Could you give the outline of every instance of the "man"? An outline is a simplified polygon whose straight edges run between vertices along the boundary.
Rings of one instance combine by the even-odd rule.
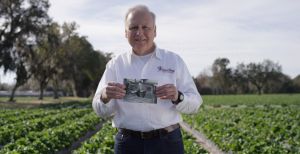
[[[125,19],[125,35],[132,48],[130,52],[124,53],[115,57],[107,64],[106,69],[99,84],[93,100],[93,108],[98,115],[104,117],[113,117],[113,126],[119,129],[115,139],[115,145],[114,149],[116,154],[140,154],[144,153],[155,154],[180,154],[184,152],[183,143],[180,128],[178,123],[182,121],[180,113],[196,113],[202,102],[201,98],[183,60],[175,53],[158,48],[154,42],[156,35],[155,15],[146,6],[138,5],[128,10]],[[139,84],[149,81],[152,81],[148,85],[146,97],[151,97],[151,90],[154,90],[153,95],[155,99],[151,99],[150,103],[145,101],[134,93],[139,86],[134,85],[136,81]],[[136,99],[130,100],[129,94]],[[129,81],[130,84],[124,84],[124,81]],[[132,87],[128,87],[132,83]]]

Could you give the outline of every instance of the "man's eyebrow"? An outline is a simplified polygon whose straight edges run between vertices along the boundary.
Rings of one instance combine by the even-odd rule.
[[[127,27],[130,29],[135,29],[139,27],[136,25],[131,26]]]

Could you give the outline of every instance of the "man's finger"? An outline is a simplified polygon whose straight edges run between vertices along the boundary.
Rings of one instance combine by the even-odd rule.
[[[120,83],[117,83],[114,85],[122,89],[125,89],[127,87],[125,85]]]
[[[116,91],[107,91],[107,94],[109,98],[113,98],[117,99],[122,98],[125,96],[125,93],[121,93]]]
[[[108,82],[108,86],[115,86],[117,84],[114,82]]]
[[[107,90],[116,91],[123,93],[127,92],[125,90],[125,86],[121,84],[117,85],[118,84],[110,84],[107,86]]]

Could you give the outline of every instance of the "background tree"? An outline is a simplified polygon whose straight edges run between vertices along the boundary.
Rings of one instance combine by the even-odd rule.
[[[276,82],[271,82],[274,84],[273,89],[268,93],[296,93],[296,89],[294,83],[293,85],[293,80],[288,76],[282,73],[278,73]]]
[[[267,79],[265,75],[266,75],[263,71],[263,66],[261,64],[251,63],[247,65],[247,78],[249,82],[257,88],[258,95],[259,94],[263,93],[262,92],[263,87]]]
[[[62,75],[62,80],[66,81],[72,90],[73,96],[88,96],[92,94],[96,88],[104,70],[110,55],[104,55],[102,52],[94,50],[92,45],[87,41],[86,37],[80,36],[75,32],[77,26],[76,23],[68,23],[70,24],[65,23],[62,27],[63,31],[63,45],[61,54],[59,57],[60,62],[59,67],[61,67],[64,72]]]
[[[74,97],[75,96],[89,96],[91,91],[98,83],[92,81],[99,81],[100,77],[101,77],[105,67],[106,61],[107,63],[105,56],[99,52],[95,51],[90,43],[83,37],[73,36],[69,41],[67,45],[69,46],[68,49],[72,49],[65,52],[68,54],[64,58],[65,60],[63,64],[65,79],[70,81]]]
[[[14,59],[14,63],[11,64],[16,74],[15,81],[16,79],[16,82],[13,87],[12,90],[9,100],[10,102],[14,102],[15,91],[21,86],[27,82],[31,75],[28,71],[28,67],[26,67],[26,61],[28,57],[29,53],[31,53],[31,46],[27,44],[26,44],[24,40],[20,38],[15,44],[14,48],[14,52],[16,54],[12,56]]]
[[[214,87],[215,91],[219,94],[228,93],[230,89],[231,83],[231,72],[232,72],[231,68],[228,68],[229,63],[230,63],[229,59],[225,58],[219,58],[215,60],[212,66],[212,71]]]
[[[295,92],[299,93],[300,91],[300,75],[296,76],[292,81],[294,86],[294,92]]]
[[[233,89],[235,92],[236,93],[242,94],[243,93],[250,93],[251,91],[250,86],[248,80],[246,66],[244,63],[241,63],[237,65],[233,72],[233,81],[235,82],[232,82],[233,86],[232,84]]]
[[[204,71],[200,73],[194,80],[195,83],[197,88],[198,92],[202,94],[211,94],[213,93],[212,86],[211,87],[213,80],[212,82],[212,78],[207,71]]]
[[[263,91],[266,93],[276,93],[280,91],[276,89],[281,89],[282,85],[286,83],[284,82],[290,82],[291,79],[285,75],[281,72],[282,70],[281,66],[279,64],[267,59],[262,62],[262,63],[264,70],[264,71],[266,74],[266,78],[268,79],[265,86]],[[288,80],[290,81],[287,81]]]
[[[268,91],[269,88],[270,87],[273,87],[271,85],[278,81],[281,73],[281,67],[279,64],[275,63],[270,60],[265,60],[261,63],[251,63],[247,65],[247,77],[249,82],[256,87],[258,94],[262,94],[264,91]]]
[[[34,53],[30,58],[29,64],[30,66],[30,70],[34,77],[38,80],[40,89],[40,94],[39,99],[43,99],[43,92],[46,87],[48,83],[54,76],[57,72],[58,66],[57,61],[58,57],[58,53],[60,50],[61,41],[60,38],[60,28],[58,24],[57,23],[53,23],[46,28],[46,32],[38,37],[37,38],[37,43],[34,49]]]
[[[4,74],[9,70],[16,72],[16,84],[13,89],[12,94],[9,100],[13,100],[14,95],[14,91],[20,86],[25,83],[30,76],[27,72],[28,71],[25,62],[30,53],[29,51],[31,43],[34,41],[36,35],[43,32],[44,27],[50,20],[47,13],[49,6],[48,0],[1,0],[0,3],[0,61],[0,67],[4,67]]]
[[[236,66],[236,68],[228,68],[229,60],[226,58],[217,58],[212,65],[211,74],[207,72],[199,74],[194,80],[199,92],[203,94],[227,94],[232,93],[236,94],[253,93],[259,93],[257,94],[266,93],[293,93],[297,92],[297,87],[300,87],[298,83],[299,77],[292,80],[289,76],[282,73],[280,65],[270,60],[265,60],[261,62],[257,63],[252,62],[248,64],[241,63]]]
[[[29,1],[21,0],[0,0],[0,19],[1,23],[0,28],[0,66],[4,66],[4,72],[10,69],[14,71],[14,63],[16,59],[13,55],[19,55],[14,49],[16,43],[22,41],[27,41],[25,38],[29,39],[38,33],[42,31],[45,25],[50,20],[47,13],[49,6],[48,0],[27,0]]]

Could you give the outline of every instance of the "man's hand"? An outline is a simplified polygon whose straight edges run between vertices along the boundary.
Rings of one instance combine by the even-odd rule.
[[[126,86],[122,84],[113,82],[109,82],[107,86],[103,89],[100,99],[105,103],[107,103],[112,99],[121,99],[125,96],[126,92],[125,90]]]
[[[167,84],[160,86],[156,88],[156,96],[161,99],[170,99],[172,101],[176,101],[178,97],[178,91],[176,87],[172,84]]]

